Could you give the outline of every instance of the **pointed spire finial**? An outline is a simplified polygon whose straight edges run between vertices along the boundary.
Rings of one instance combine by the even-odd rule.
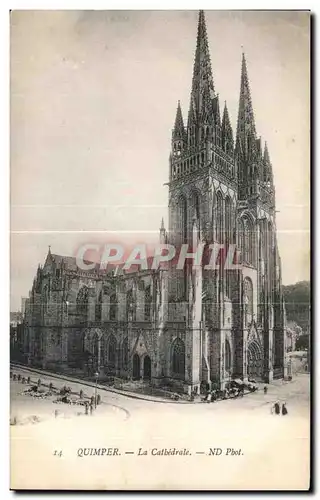
[[[223,113],[222,124],[221,132],[222,144],[227,154],[231,155],[232,157],[233,153],[234,144],[233,137],[233,133],[229,115],[226,100]]]
[[[160,231],[164,231],[165,230],[164,223],[164,219],[162,216],[161,223]]]
[[[237,128],[237,145],[244,154],[246,154],[248,147],[248,141],[256,138],[256,132],[253,108],[251,98],[250,88],[248,76],[246,60],[244,52],[242,52],[241,78],[240,87],[240,93]]]
[[[265,162],[269,164],[270,164],[270,158],[268,148],[267,141],[265,141],[264,153],[264,157],[263,157]]]
[[[193,72],[192,87],[191,95],[193,100],[194,109],[195,115],[198,119],[202,110],[203,95],[208,95],[212,99],[215,93],[211,68],[211,64],[207,36],[206,25],[204,11],[199,10],[198,26],[196,48]]]
[[[184,131],[184,125],[183,120],[181,107],[180,102],[180,100],[178,100],[177,110],[176,115],[174,129],[175,132],[180,132],[182,128]]]
[[[174,141],[176,140],[184,142],[186,139],[186,133],[183,120],[181,108],[180,104],[180,100],[178,102],[175,121],[172,136],[172,140]]]

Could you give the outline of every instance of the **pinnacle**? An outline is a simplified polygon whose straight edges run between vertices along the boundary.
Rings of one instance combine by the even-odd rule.
[[[265,142],[264,155],[263,157],[265,162],[269,164],[270,164],[270,160],[268,148],[267,142]]]
[[[224,124],[230,126],[230,121],[227,105],[226,101],[224,101],[224,105],[223,118],[223,123],[226,123]]]
[[[192,122],[193,122],[195,117],[194,118],[194,113],[193,100],[191,95],[190,102],[190,103],[188,115],[188,126],[190,126]]]
[[[222,127],[222,138],[223,144],[229,154],[232,154],[234,145],[233,138],[233,133],[226,102],[225,100],[224,112],[223,110]]]
[[[174,129],[175,132],[181,131],[183,129],[184,131],[184,126],[182,114],[180,102],[180,100],[179,99],[178,103],[176,115]]]

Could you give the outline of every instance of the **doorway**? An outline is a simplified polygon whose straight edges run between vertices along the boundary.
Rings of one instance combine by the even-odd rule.
[[[136,352],[133,357],[133,379],[135,380],[139,380],[140,378],[140,358],[138,354]]]
[[[143,366],[144,378],[146,380],[150,380],[151,378],[151,360],[149,356],[147,354],[144,358]]]

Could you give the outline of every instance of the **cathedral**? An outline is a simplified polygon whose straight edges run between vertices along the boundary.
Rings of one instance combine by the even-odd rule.
[[[277,245],[275,195],[272,167],[267,146],[257,135],[245,55],[242,55],[238,117],[235,140],[226,104],[221,108],[212,73],[204,13],[200,10],[188,119],[184,122],[179,101],[172,132],[169,165],[168,229],[161,223],[159,241],[180,248],[183,244],[208,246],[217,242],[222,248],[218,258],[221,263],[229,246],[234,245],[239,251],[239,266],[234,269],[221,265],[216,268],[186,265],[180,270],[171,262],[166,268],[126,270],[121,265],[101,272],[98,265],[89,272],[79,268],[75,258],[52,253],[50,247],[43,266],[39,266],[27,301],[24,322],[24,361],[32,366],[90,376],[97,372],[100,378],[117,377],[126,380],[145,380],[158,387],[165,386],[184,393],[199,392],[201,384],[214,384],[222,389],[234,378],[253,379],[267,383],[284,376],[285,311],[281,283],[281,263]]]

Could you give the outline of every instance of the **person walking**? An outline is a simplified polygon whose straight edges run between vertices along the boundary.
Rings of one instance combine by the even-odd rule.
[[[268,388],[265,384],[264,389],[264,394],[267,394],[268,390]]]
[[[280,415],[280,405],[278,401],[274,404],[274,410],[276,415]]]
[[[282,410],[281,412],[283,416],[287,415],[288,413],[288,411],[286,407],[286,403],[283,403],[282,406]]]

